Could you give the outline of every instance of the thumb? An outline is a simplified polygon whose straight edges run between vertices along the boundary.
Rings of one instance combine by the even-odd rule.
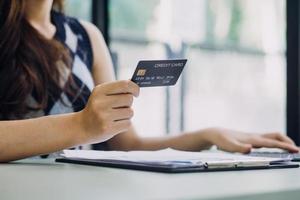
[[[252,148],[252,145],[251,144],[247,144],[239,142],[240,141],[236,141],[231,144],[232,145],[231,150],[232,148],[232,152],[244,153],[245,154],[250,152]]]

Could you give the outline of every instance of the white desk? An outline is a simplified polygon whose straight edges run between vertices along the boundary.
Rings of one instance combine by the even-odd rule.
[[[276,200],[283,199],[287,200],[294,199],[300,200],[300,168],[292,169],[263,170],[203,173],[175,174],[168,174],[136,171],[119,169],[56,163],[52,160],[24,160],[16,163],[8,164],[0,164],[0,200],[56,200],[65,199],[76,200],[103,199],[107,200],[112,199],[139,199],[137,200],[147,199],[239,199],[248,200],[253,199]]]

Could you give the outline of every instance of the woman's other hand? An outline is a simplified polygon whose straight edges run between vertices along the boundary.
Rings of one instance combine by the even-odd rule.
[[[247,133],[240,132],[226,129],[218,128],[213,128],[206,131],[206,139],[213,145],[217,145],[218,149],[231,152],[249,153],[252,148],[259,148],[263,147],[272,148],[279,148],[291,152],[295,153],[299,152],[299,148],[295,144],[290,138],[282,134],[278,133],[255,134]]]

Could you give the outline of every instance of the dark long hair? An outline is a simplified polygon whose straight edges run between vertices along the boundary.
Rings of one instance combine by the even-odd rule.
[[[25,12],[26,0],[1,0],[0,3],[0,119],[9,119],[13,118],[17,119],[21,118],[30,111],[35,110],[43,109],[47,106],[48,98],[52,96],[59,96],[62,91],[69,90],[70,84],[60,85],[61,77],[62,67],[70,68],[70,62],[69,53],[63,45],[54,39],[49,40],[44,37],[35,29],[28,22],[25,17]],[[57,9],[63,10],[63,0],[54,0],[53,6]],[[26,99],[33,93],[36,101],[35,106],[29,106]],[[63,62],[63,65],[58,65],[59,60]]]

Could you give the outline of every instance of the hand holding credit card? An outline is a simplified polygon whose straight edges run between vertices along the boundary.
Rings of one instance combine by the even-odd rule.
[[[144,60],[139,62],[131,80],[141,87],[168,86],[175,85],[181,74],[185,65],[186,65],[187,59],[176,59],[174,60]]]

